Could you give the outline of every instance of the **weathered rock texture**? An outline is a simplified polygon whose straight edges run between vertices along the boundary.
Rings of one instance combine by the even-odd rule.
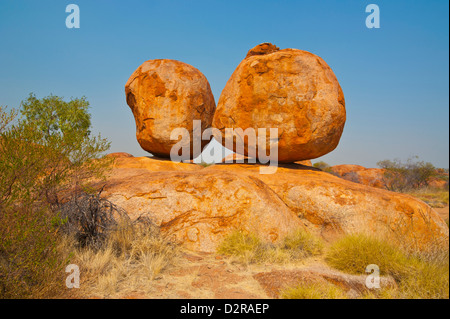
[[[243,163],[247,162],[256,163],[256,159],[252,158],[250,158],[241,154],[234,153],[226,156],[222,159],[222,163]]]
[[[448,189],[448,181],[434,177],[433,177],[428,180],[428,185],[431,187],[444,189],[447,187]]]
[[[193,145],[193,135],[197,133],[200,137],[200,131],[193,132],[193,120],[200,120],[202,131],[211,126],[215,106],[215,102],[207,79],[200,71],[188,64],[179,61],[163,59],[145,61],[130,77],[125,87],[127,102],[133,113],[136,123],[136,135],[139,143],[143,149],[159,157],[168,158],[172,147],[182,138],[175,140],[170,140],[171,132],[177,128],[186,128],[190,135],[190,156],[184,159],[195,158],[210,141],[203,141],[198,149],[194,150]]]
[[[342,164],[344,165],[335,165],[330,168],[333,173],[340,177],[350,181],[363,184],[369,186],[380,188],[385,188],[387,181],[384,175],[385,173],[385,169],[375,168],[366,168],[362,166],[358,165]]]
[[[301,221],[278,197],[270,188],[258,179],[250,176],[242,176],[233,172],[219,171],[209,172],[194,164],[175,163],[142,157],[136,165],[131,159],[118,159],[104,194],[113,202],[126,210],[133,219],[143,214],[149,217],[166,233],[171,235],[191,249],[210,252],[214,251],[225,236],[235,229],[239,229],[257,234],[267,241],[273,242],[284,237],[295,230],[303,226]]]
[[[278,162],[294,162],[316,158],[328,153],[336,148],[342,134],[346,118],[345,103],[343,92],[333,72],[323,59],[309,52],[295,49],[286,49],[280,50],[274,45],[266,43],[257,46],[249,51],[246,58],[240,63],[228,81],[219,99],[213,122],[213,126],[222,131],[223,138],[220,142],[225,146],[227,138],[231,141],[234,137],[225,137],[225,128],[240,128],[244,130],[248,128],[278,128]],[[244,154],[253,157],[257,157],[257,153],[244,139],[241,134],[234,138],[233,151],[238,152],[237,144],[242,140],[244,144]],[[268,129],[265,138],[266,138],[265,150],[270,150]]]
[[[309,160],[303,160],[305,161],[299,161],[294,163],[297,164],[308,166],[313,166],[312,162]]]
[[[387,191],[347,181],[314,168],[296,164],[284,164],[272,175],[259,174],[259,164],[220,164],[204,168],[199,165],[145,158],[117,158],[103,195],[126,210],[133,219],[145,213],[166,233],[172,235],[190,249],[211,252],[215,250],[222,239],[234,229],[239,229],[253,232],[268,241],[275,241],[300,228],[321,236],[326,240],[333,241],[346,234],[363,232],[370,235],[383,236],[399,243],[413,245],[421,249],[442,245],[448,247],[449,230],[442,218],[427,204],[411,196]]]
[[[447,225],[434,209],[422,201],[409,195],[392,192],[348,181],[321,171],[294,164],[286,164],[279,167],[276,173],[272,175],[259,174],[258,165],[250,165],[238,164],[228,165],[220,164],[206,169],[233,171],[258,178],[272,189],[290,209],[304,221],[310,223],[310,230],[319,234],[326,239],[332,241],[346,234],[362,232],[366,234],[388,238],[403,244],[407,243],[421,249],[425,249],[437,245],[448,245],[448,237],[449,231]]]
[[[119,158],[130,158],[134,157],[133,155],[125,152],[113,152],[115,153],[110,153],[106,155],[106,157]]]

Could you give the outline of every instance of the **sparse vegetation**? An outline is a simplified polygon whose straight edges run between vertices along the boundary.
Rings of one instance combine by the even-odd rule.
[[[282,241],[276,244],[262,242],[256,235],[247,233],[240,231],[234,231],[222,242],[218,249],[219,254],[230,256],[238,261],[246,264],[270,262],[280,263],[300,260],[307,257],[322,254],[323,246],[321,240],[306,232],[302,231],[298,231],[288,236]]]
[[[153,287],[152,281],[167,267],[173,262],[178,253],[178,247],[161,235],[156,227],[151,227],[146,223],[132,223],[123,220],[116,229],[110,233],[101,248],[93,246],[80,246],[72,239],[66,240],[66,247],[74,252],[72,259],[73,263],[80,265],[80,271],[83,275],[81,284],[80,296],[91,296],[114,297],[116,293],[124,294],[139,290],[149,292]]]
[[[449,191],[445,189],[433,188],[429,187],[425,187],[420,189],[414,189],[407,192],[409,194],[416,197],[425,202],[429,205],[434,208],[443,208],[449,204]]]
[[[284,290],[280,293],[281,299],[348,299],[346,292],[341,288],[337,286],[327,282],[320,282],[316,283],[301,284],[295,287],[291,287]]]
[[[322,241],[317,237],[309,233],[304,231],[299,230],[284,238],[282,248],[286,250],[291,252],[291,254],[295,256],[302,257],[313,256],[322,254],[324,249],[324,245]]]
[[[430,253],[416,252],[407,251],[401,248],[397,247],[382,239],[371,238],[361,234],[359,235],[350,235],[345,237],[331,246],[326,258],[327,263],[331,266],[337,269],[348,273],[357,274],[364,274],[367,265],[372,264],[378,265],[380,269],[381,275],[390,275],[397,281],[399,289],[381,292],[385,297],[394,298],[449,298],[449,258],[448,251],[434,251]]]
[[[111,232],[117,230],[119,221],[131,223],[127,213],[106,199],[100,197],[101,191],[96,194],[90,194],[84,193],[71,199],[71,200],[61,205],[58,217],[61,221],[58,230],[63,234],[74,237],[80,246],[88,246],[98,248],[105,244]]]

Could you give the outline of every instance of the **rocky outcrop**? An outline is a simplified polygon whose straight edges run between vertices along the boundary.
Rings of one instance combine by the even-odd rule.
[[[308,166],[313,166],[312,162],[310,161],[312,160],[306,160],[302,161],[298,161],[294,163],[297,164]]]
[[[142,157],[138,158],[118,158],[103,193],[107,198],[128,211],[133,219],[143,214],[148,216],[166,233],[172,235],[187,247],[195,250],[212,252],[226,235],[236,228],[255,233],[265,240],[274,242],[299,228],[321,236],[331,242],[346,234],[361,233],[385,237],[403,244],[409,244],[423,250],[438,245],[448,246],[449,229],[442,219],[429,205],[413,197],[347,181],[314,168],[296,164],[285,164],[280,166],[275,174],[259,174],[260,164],[218,164],[204,168],[198,165]]]
[[[449,230],[442,218],[428,205],[412,196],[393,192],[347,181],[322,171],[294,164],[285,164],[278,168],[276,173],[271,175],[260,174],[257,165],[250,165],[238,164],[228,165],[220,164],[207,169],[233,171],[252,176],[259,179],[271,188],[291,210],[299,216],[304,222],[309,222],[310,230],[317,233],[327,240],[333,241],[344,234],[361,233],[388,238],[399,243],[412,245],[420,249],[426,249],[436,245],[448,245]]]
[[[280,50],[272,44],[264,43],[250,50],[245,58],[238,66],[227,83],[219,99],[213,122],[213,126],[221,130],[223,138],[219,141],[225,146],[233,144],[233,151],[252,157],[258,157],[256,150],[244,137],[244,133],[235,131],[236,136],[226,135],[225,128],[255,129],[256,133],[258,128],[267,128],[266,135],[256,135],[260,140],[265,139],[261,146],[268,154],[271,147],[269,128],[278,128],[278,141],[272,140],[278,147],[278,162],[294,162],[316,158],[328,153],[335,149],[340,139],[346,119],[345,102],[342,90],[333,72],[323,59],[309,52],[295,49]],[[244,152],[240,150],[239,143],[243,144]]]
[[[138,162],[128,159],[117,161],[103,194],[110,200],[127,211],[133,220],[142,215],[147,216],[167,234],[172,236],[187,247],[194,250],[210,252],[214,251],[227,234],[236,229],[256,233],[264,240],[274,242],[304,225],[268,186],[256,178],[225,171],[208,171],[195,164],[176,163],[148,158],[136,158]]]
[[[222,163],[228,163],[226,164],[237,163],[257,163],[257,160],[254,158],[250,158],[241,154],[233,153],[226,156],[222,159]],[[297,164],[308,166],[313,166],[311,161],[309,160],[306,160],[302,161],[294,162]]]
[[[115,153],[110,153],[106,155],[106,157],[111,158],[129,158],[134,157],[133,155],[125,152],[113,152]]]
[[[385,183],[387,182],[384,176],[385,172],[385,169],[375,168],[366,168],[359,165],[344,164],[330,167],[331,172],[340,177],[347,180],[354,182],[363,184],[369,186],[380,188],[385,188]]]
[[[183,146],[191,151],[188,157],[186,153],[182,159],[191,159],[197,157],[210,140],[202,141],[196,148],[193,142],[194,136],[198,136],[200,141],[202,131],[211,126],[215,107],[215,103],[210,86],[206,78],[199,70],[188,64],[179,61],[163,59],[145,61],[130,77],[125,87],[127,102],[133,113],[136,123],[136,134],[138,142],[143,149],[158,157],[169,158],[172,147],[180,141],[182,135],[175,134],[171,140],[171,134],[176,128],[187,129],[189,141],[178,146]],[[193,124],[194,119],[201,121],[201,127],[195,128]]]
[[[241,154],[233,153],[226,156],[222,159],[222,163],[244,163],[249,161],[249,160],[254,162],[255,163],[256,163],[256,159],[252,158],[250,158]]]
[[[447,181],[436,177],[433,177],[428,180],[428,185],[431,187],[443,189],[447,188],[448,190],[448,179]]]

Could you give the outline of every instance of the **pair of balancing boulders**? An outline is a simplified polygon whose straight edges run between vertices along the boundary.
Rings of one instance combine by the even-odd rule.
[[[194,120],[201,120],[201,131],[213,127],[222,133],[223,138],[218,139],[225,146],[233,145],[233,151],[242,153],[242,149],[237,146],[236,137],[231,144],[226,141],[226,129],[242,129],[253,128],[257,134],[259,128],[266,128],[267,138],[271,128],[277,128],[278,163],[286,163],[312,159],[325,155],[336,148],[342,134],[346,118],[345,103],[343,92],[334,73],[323,59],[306,51],[295,49],[281,49],[269,43],[263,43],[250,50],[244,60],[238,65],[221,94],[216,108],[215,101],[208,80],[199,70],[188,64],[176,60],[160,59],[146,61],[132,74],[125,86],[126,98],[135,118],[137,140],[142,148],[158,157],[169,158],[172,147],[179,142],[170,135],[176,128],[185,128],[190,135],[190,152],[185,159],[191,159],[197,157],[210,140],[202,140],[201,147],[193,147]],[[256,154],[249,154],[250,150],[244,138],[244,156],[259,156]]]

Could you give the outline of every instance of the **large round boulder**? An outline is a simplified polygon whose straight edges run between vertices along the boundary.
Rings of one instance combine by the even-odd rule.
[[[208,144],[209,140],[202,141],[199,146],[194,148],[193,137],[200,138],[204,129],[211,127],[215,106],[214,98],[209,84],[206,78],[199,70],[188,64],[179,61],[166,59],[157,59],[144,62],[130,77],[125,87],[127,103],[133,112],[136,124],[136,134],[138,142],[143,149],[159,157],[169,158],[172,147],[177,144],[190,149],[190,155],[184,154],[182,159],[191,159],[197,157],[203,148]],[[201,121],[201,128],[193,125],[195,119]],[[186,136],[189,132],[189,142]],[[185,139],[181,141],[183,135]]]
[[[343,92],[334,73],[324,60],[309,52],[296,49],[280,49],[269,43],[264,43],[250,50],[245,58],[238,66],[227,83],[219,99],[212,125],[222,132],[221,142],[225,147],[232,145],[233,151],[252,157],[259,157],[256,148],[248,141],[261,140],[261,148],[269,154],[271,139],[272,147],[278,145],[278,162],[293,162],[317,158],[330,152],[336,148],[342,134],[346,118],[345,103]],[[256,131],[256,140],[244,135],[249,127]],[[269,128],[278,128],[278,138],[269,135]],[[230,134],[226,135],[226,128],[241,129],[234,132],[234,136]],[[258,135],[258,128],[266,128],[265,136]],[[239,148],[239,143],[244,144],[243,153]]]

